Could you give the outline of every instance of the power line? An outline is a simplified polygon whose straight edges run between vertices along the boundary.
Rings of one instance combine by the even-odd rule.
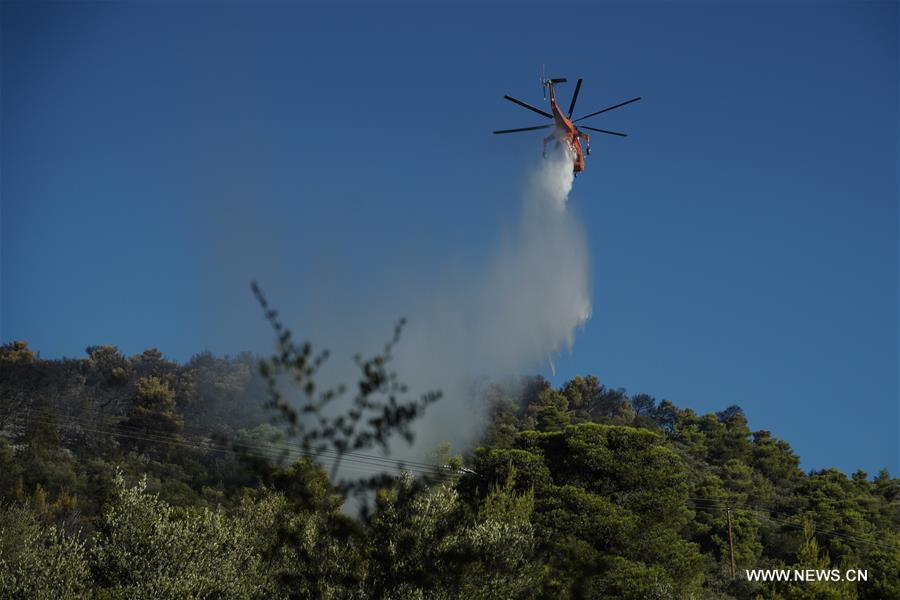
[[[202,441],[194,441],[164,432],[138,429],[118,423],[107,429],[93,427],[97,423],[85,417],[73,415],[65,416],[44,410],[36,410],[25,417],[50,426],[73,429],[76,425],[84,432],[112,436],[117,438],[180,446],[199,450],[249,456],[271,460],[290,456],[312,458],[329,467],[339,464],[344,469],[366,474],[383,473],[387,470],[409,471],[415,474],[430,476],[440,475],[456,477],[470,470],[455,470],[447,466],[441,466],[415,461],[404,461],[359,452],[313,451],[305,449],[299,444],[283,441],[264,444],[243,442],[233,442],[230,446],[208,438]],[[787,527],[802,529],[801,525],[773,515],[775,510],[743,502],[704,498],[687,497],[701,510],[743,510]],[[896,546],[862,538],[851,534],[816,527],[816,533],[848,541],[866,544],[888,550],[897,550]],[[802,517],[805,512],[794,516]]]
[[[122,425],[117,425],[118,429],[98,429],[75,416],[69,419],[73,427],[76,425],[85,432],[154,443],[171,444],[201,450],[251,456],[270,460],[287,456],[306,457],[315,459],[327,466],[341,465],[359,472],[382,473],[387,470],[408,471],[421,475],[442,475],[458,476],[459,472],[451,469],[434,465],[420,466],[425,463],[412,464],[408,465],[404,462],[376,456],[357,453],[347,453],[327,452],[320,456],[297,445],[281,443],[270,443],[265,445],[243,442],[238,442],[227,445],[208,439],[202,443],[160,432],[135,429],[129,432],[121,430]],[[31,418],[40,423],[65,428],[56,419],[56,415],[35,413]]]
[[[751,505],[746,503],[736,502],[732,503],[727,501],[702,498],[687,498],[690,502],[705,504],[709,506],[700,506],[696,508],[727,511],[737,509],[756,514],[761,517],[788,527],[803,529],[803,525],[792,522],[772,515],[773,510]],[[815,533],[854,542],[872,545],[887,550],[896,550],[897,546],[867,539],[850,534],[816,527]],[[806,513],[801,513],[795,516],[803,517]]]
[[[364,459],[370,461],[375,461],[381,464],[395,465],[401,462],[404,466],[417,467],[425,469],[447,469],[433,464],[418,461],[393,459],[388,457],[350,451],[343,453],[331,450],[317,450],[313,451],[305,449],[301,444],[293,443],[286,441],[270,442],[271,446],[280,448],[295,449],[308,455],[324,455],[345,460],[352,458]],[[66,417],[47,410],[39,410],[32,413],[34,415],[43,416],[53,420],[52,425],[61,426],[55,419],[62,418],[75,422],[84,427],[93,426],[97,424],[94,420],[74,415]],[[132,430],[143,434],[156,435],[171,435],[164,432],[155,431],[131,427]],[[115,426],[121,429],[128,426],[118,421]],[[175,437],[180,440],[185,438]]]

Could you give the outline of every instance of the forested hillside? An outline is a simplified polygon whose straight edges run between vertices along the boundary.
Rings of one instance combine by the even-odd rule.
[[[735,405],[705,416],[647,396],[607,387],[593,377],[576,378],[557,389],[539,377],[492,385],[486,399],[487,426],[478,449],[443,449],[399,467],[378,451],[388,437],[408,437],[421,413],[437,395],[409,404],[380,357],[361,363],[361,382],[347,382],[355,397],[344,412],[322,414],[314,379],[319,357],[281,335],[279,353],[264,361],[249,355],[222,358],[203,353],[180,365],[153,349],[128,358],[112,346],[91,346],[83,359],[43,360],[23,342],[8,343],[0,352],[0,598],[900,598],[900,481],[887,473],[803,472],[788,443],[750,428],[744,412]],[[868,570],[866,582],[749,582],[744,569],[783,567]],[[346,494],[362,490],[352,510],[342,509]]]

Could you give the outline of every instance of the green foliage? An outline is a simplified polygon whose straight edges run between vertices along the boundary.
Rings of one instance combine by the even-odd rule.
[[[17,459],[15,451],[12,444],[6,439],[0,437],[0,490],[8,491],[13,489],[17,482],[21,479],[23,472],[23,467]]]
[[[274,471],[270,476],[274,490],[279,494],[279,516],[267,528],[266,555],[274,568],[273,574],[278,584],[289,598],[347,598],[357,596],[360,592],[365,569],[361,548],[363,534],[358,524],[339,510],[345,499],[332,484],[327,473],[309,458],[299,460],[287,468]]]
[[[533,508],[532,495],[516,495],[511,484],[494,488],[474,513],[467,513],[453,487],[447,484],[422,490],[409,475],[402,477],[395,489],[379,493],[376,511],[371,523],[369,547],[369,571],[366,582],[367,597],[404,598],[533,598],[541,572],[535,561],[533,529],[530,519]]]
[[[127,382],[129,374],[129,366],[125,358],[116,346],[111,345],[87,346],[86,351],[89,357],[88,366],[90,375],[108,384],[115,385],[121,385]]]
[[[257,523],[261,519],[254,515],[248,520],[226,516],[222,511],[200,508],[176,509],[146,491],[146,481],[141,479],[135,487],[126,487],[123,476],[117,475],[115,492],[105,509],[92,542],[91,560],[96,584],[104,590],[106,597],[151,599],[195,597],[248,598],[263,597],[268,582],[259,550],[247,543],[246,522]]]
[[[181,416],[175,411],[175,393],[166,381],[156,376],[138,378],[135,388],[131,412],[121,426],[124,436],[132,446],[142,449],[150,448],[168,450],[168,444],[178,439],[177,435],[181,430],[183,423]]]
[[[66,534],[55,525],[45,525],[31,509],[21,506],[0,505],[0,598],[12,600],[49,600],[82,598],[91,586],[90,572],[83,543],[75,536]]]
[[[566,396],[548,386],[538,394],[536,401],[529,406],[527,413],[534,424],[535,429],[539,431],[556,431],[568,425],[571,421],[573,414],[569,409],[569,403]]]
[[[11,342],[0,346],[0,363],[11,364],[33,364],[35,361],[35,355],[28,347],[28,342],[19,340]]]
[[[332,407],[325,422],[303,409],[304,400],[321,400],[319,387],[306,392],[315,358],[301,346],[267,361],[279,390],[290,383],[299,357],[306,355],[300,395],[284,392],[288,420],[269,425],[259,400],[269,398],[272,379],[258,371],[259,360],[248,355],[221,358],[201,353],[183,366],[168,360],[155,348],[126,359],[114,346],[91,346],[85,358],[47,361],[20,342],[0,349],[0,598],[502,598],[557,597],[771,599],[780,598],[900,598],[900,481],[884,471],[873,477],[830,470],[804,473],[790,446],[767,431],[753,431],[739,407],[706,416],[645,395],[629,396],[590,377],[576,378],[557,388],[537,377],[487,387],[487,421],[481,446],[457,458],[442,446],[427,460],[454,468],[439,478],[380,477],[373,508],[357,515],[345,506],[346,487],[316,459],[316,445],[327,444],[320,460],[341,449],[359,451],[410,429],[422,406],[406,411],[385,357],[360,362],[362,385],[352,397],[381,404],[358,418],[360,437],[329,434],[328,427],[349,426]],[[756,568],[869,569],[869,581],[854,583],[749,583],[742,572]],[[311,454],[297,461],[297,445],[278,462],[285,432],[290,433],[290,409],[309,436]],[[737,579],[730,575],[729,511]]]
[[[814,580],[812,581],[800,581],[782,582],[774,585],[767,590],[772,598],[786,598],[800,600],[856,600],[859,596],[855,583],[845,581],[828,581]],[[820,550],[814,534],[815,527],[811,519],[805,519],[803,526],[803,534],[804,540],[797,553],[796,563],[787,567],[793,570],[800,570],[831,571],[834,567],[827,553]],[[846,569],[839,569],[842,574]]]
[[[686,505],[688,486],[684,465],[675,453],[665,447],[663,436],[649,431],[590,423],[583,423],[553,432],[523,432],[518,435],[513,450],[483,450],[476,453],[475,470],[479,475],[476,487],[467,489],[470,499],[476,500],[490,482],[508,479],[514,471],[518,487],[533,490],[535,501],[534,523],[537,529],[540,552],[551,568],[543,592],[546,596],[561,597],[606,593],[610,590],[627,593],[620,588],[627,579],[616,571],[621,564],[653,570],[661,588],[688,594],[699,587],[700,581],[695,574],[701,558],[695,547],[680,537],[680,531],[691,517]],[[628,563],[615,562],[614,557],[628,558]]]

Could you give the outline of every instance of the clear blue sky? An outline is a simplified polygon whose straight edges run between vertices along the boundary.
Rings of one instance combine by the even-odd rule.
[[[553,380],[594,373],[610,386],[645,392],[704,413],[740,404],[754,429],[768,429],[791,443],[807,467],[898,471],[898,4],[894,2],[542,4],[34,3],[2,3],[2,342],[25,338],[46,357],[81,356],[86,345],[112,342],[129,354],[153,346],[180,360],[206,348],[218,353],[266,349],[269,336],[249,295],[248,282],[257,277],[298,330],[315,308],[351,306],[330,294],[352,295],[362,281],[372,302],[387,302],[379,293],[413,274],[466,265],[483,257],[518,210],[524,175],[540,152],[540,135],[491,136],[492,129],[538,124],[541,119],[501,99],[504,92],[539,102],[538,68],[544,62],[553,76],[585,77],[578,110],[581,114],[640,94],[644,101],[593,120],[592,125],[627,131],[631,137],[596,139],[587,172],[576,181],[570,204],[589,230],[594,312]]]

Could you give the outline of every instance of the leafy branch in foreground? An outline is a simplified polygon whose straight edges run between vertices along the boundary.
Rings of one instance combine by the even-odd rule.
[[[348,410],[328,411],[336,399],[345,394],[347,388],[342,385],[332,388],[319,389],[314,377],[330,356],[328,351],[314,352],[309,342],[295,343],[291,331],[282,323],[276,310],[272,309],[257,283],[251,285],[254,294],[276,335],[276,353],[259,363],[260,374],[265,380],[269,398],[268,407],[278,410],[278,418],[287,425],[287,434],[299,441],[299,446],[305,454],[317,460],[327,457],[331,462],[331,479],[335,481],[342,459],[349,453],[378,446],[387,453],[389,439],[397,434],[410,444],[415,436],[410,425],[430,405],[441,397],[440,391],[428,391],[416,400],[404,401],[399,398],[409,391],[399,380],[396,373],[388,368],[394,348],[399,341],[406,320],[401,319],[395,327],[392,338],[385,345],[381,353],[367,359],[358,354],[353,358],[361,373],[356,392]],[[337,483],[345,490],[374,489],[384,483],[384,477],[376,477],[367,479],[343,480]],[[289,377],[300,391],[298,405],[288,399],[282,389],[283,381]]]

